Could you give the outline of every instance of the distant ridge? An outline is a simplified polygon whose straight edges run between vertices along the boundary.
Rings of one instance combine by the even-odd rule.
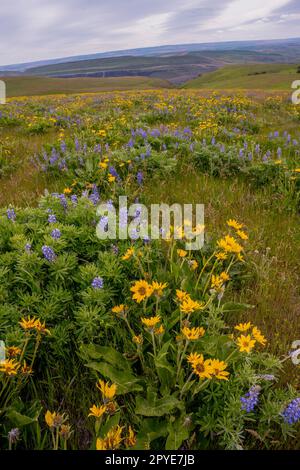
[[[186,53],[190,52],[213,51],[221,50],[228,51],[234,49],[256,50],[262,47],[263,48],[270,46],[273,48],[277,46],[294,47],[300,46],[300,38],[291,38],[287,39],[263,40],[239,41],[213,42],[211,43],[199,43],[172,45],[167,45],[151,47],[139,48],[113,51],[83,55],[72,56],[60,58],[15,64],[7,65],[0,65],[1,71],[9,71],[24,72],[30,68],[63,63],[74,62],[97,59],[130,56],[138,57],[139,56],[145,56],[158,55]]]

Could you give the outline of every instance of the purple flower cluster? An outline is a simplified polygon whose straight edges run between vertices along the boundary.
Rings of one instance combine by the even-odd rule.
[[[7,218],[10,220],[15,221],[16,219],[16,215],[14,209],[8,209],[7,212]]]
[[[254,410],[254,409],[258,402],[259,396],[261,391],[261,387],[257,385],[250,387],[249,393],[248,391],[244,396],[240,398],[241,404],[241,408],[242,410],[247,412],[248,413]]]
[[[140,170],[137,174],[137,181],[139,185],[142,185],[143,181],[143,172],[141,171]]]
[[[55,228],[53,231],[52,229],[51,236],[53,239],[59,239],[61,236],[61,231],[59,229]]]
[[[31,251],[32,245],[30,243],[26,243],[25,247],[25,251],[28,253],[32,252]]]
[[[297,423],[300,419],[300,398],[296,398],[289,403],[283,412],[282,415],[286,423],[291,425]]]
[[[45,259],[50,262],[54,262],[56,258],[56,255],[53,249],[50,247],[46,245],[45,244],[42,248],[42,252],[44,256]]]
[[[91,284],[94,289],[102,289],[103,287],[103,279],[100,277],[95,277],[92,282],[92,284]]]
[[[57,221],[55,214],[50,214],[48,218],[48,222],[51,223],[56,223]]]

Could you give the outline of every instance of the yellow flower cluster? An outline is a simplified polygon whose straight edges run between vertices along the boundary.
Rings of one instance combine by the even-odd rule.
[[[265,347],[267,341],[265,337],[263,336],[261,332],[256,326],[252,326],[251,322],[247,323],[241,323],[235,326],[235,329],[241,333],[249,333],[247,334],[241,334],[237,339],[237,344],[239,348],[240,352],[250,353],[255,346],[256,342]],[[250,333],[249,331],[252,327],[252,331]]]
[[[187,356],[187,361],[191,364],[193,372],[201,379],[211,379],[215,378],[219,380],[227,380],[230,373],[226,370],[228,366],[226,362],[215,359],[204,359],[204,355],[197,353],[190,353],[188,357]]]

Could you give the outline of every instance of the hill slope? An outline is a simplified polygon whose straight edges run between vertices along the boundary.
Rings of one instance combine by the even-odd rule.
[[[249,65],[237,66],[239,65],[228,66],[213,72],[205,74],[184,84],[183,88],[190,88],[199,89],[203,88],[210,89],[251,89],[278,90],[287,91],[291,89],[291,85],[294,80],[300,80],[299,66],[295,65],[277,64],[253,64]]]
[[[164,88],[172,87],[168,81],[154,78],[142,77],[103,78],[54,78],[31,76],[22,76],[20,77],[3,77],[7,87],[7,97],[30,96],[39,95],[62,94],[81,93],[124,90],[151,89]]]

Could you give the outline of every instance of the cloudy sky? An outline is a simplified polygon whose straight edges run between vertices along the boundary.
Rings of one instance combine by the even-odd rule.
[[[0,0],[0,18],[1,22],[0,33],[0,65],[114,50],[171,44],[252,39],[266,39],[296,37],[300,37],[300,0],[113,0]]]

